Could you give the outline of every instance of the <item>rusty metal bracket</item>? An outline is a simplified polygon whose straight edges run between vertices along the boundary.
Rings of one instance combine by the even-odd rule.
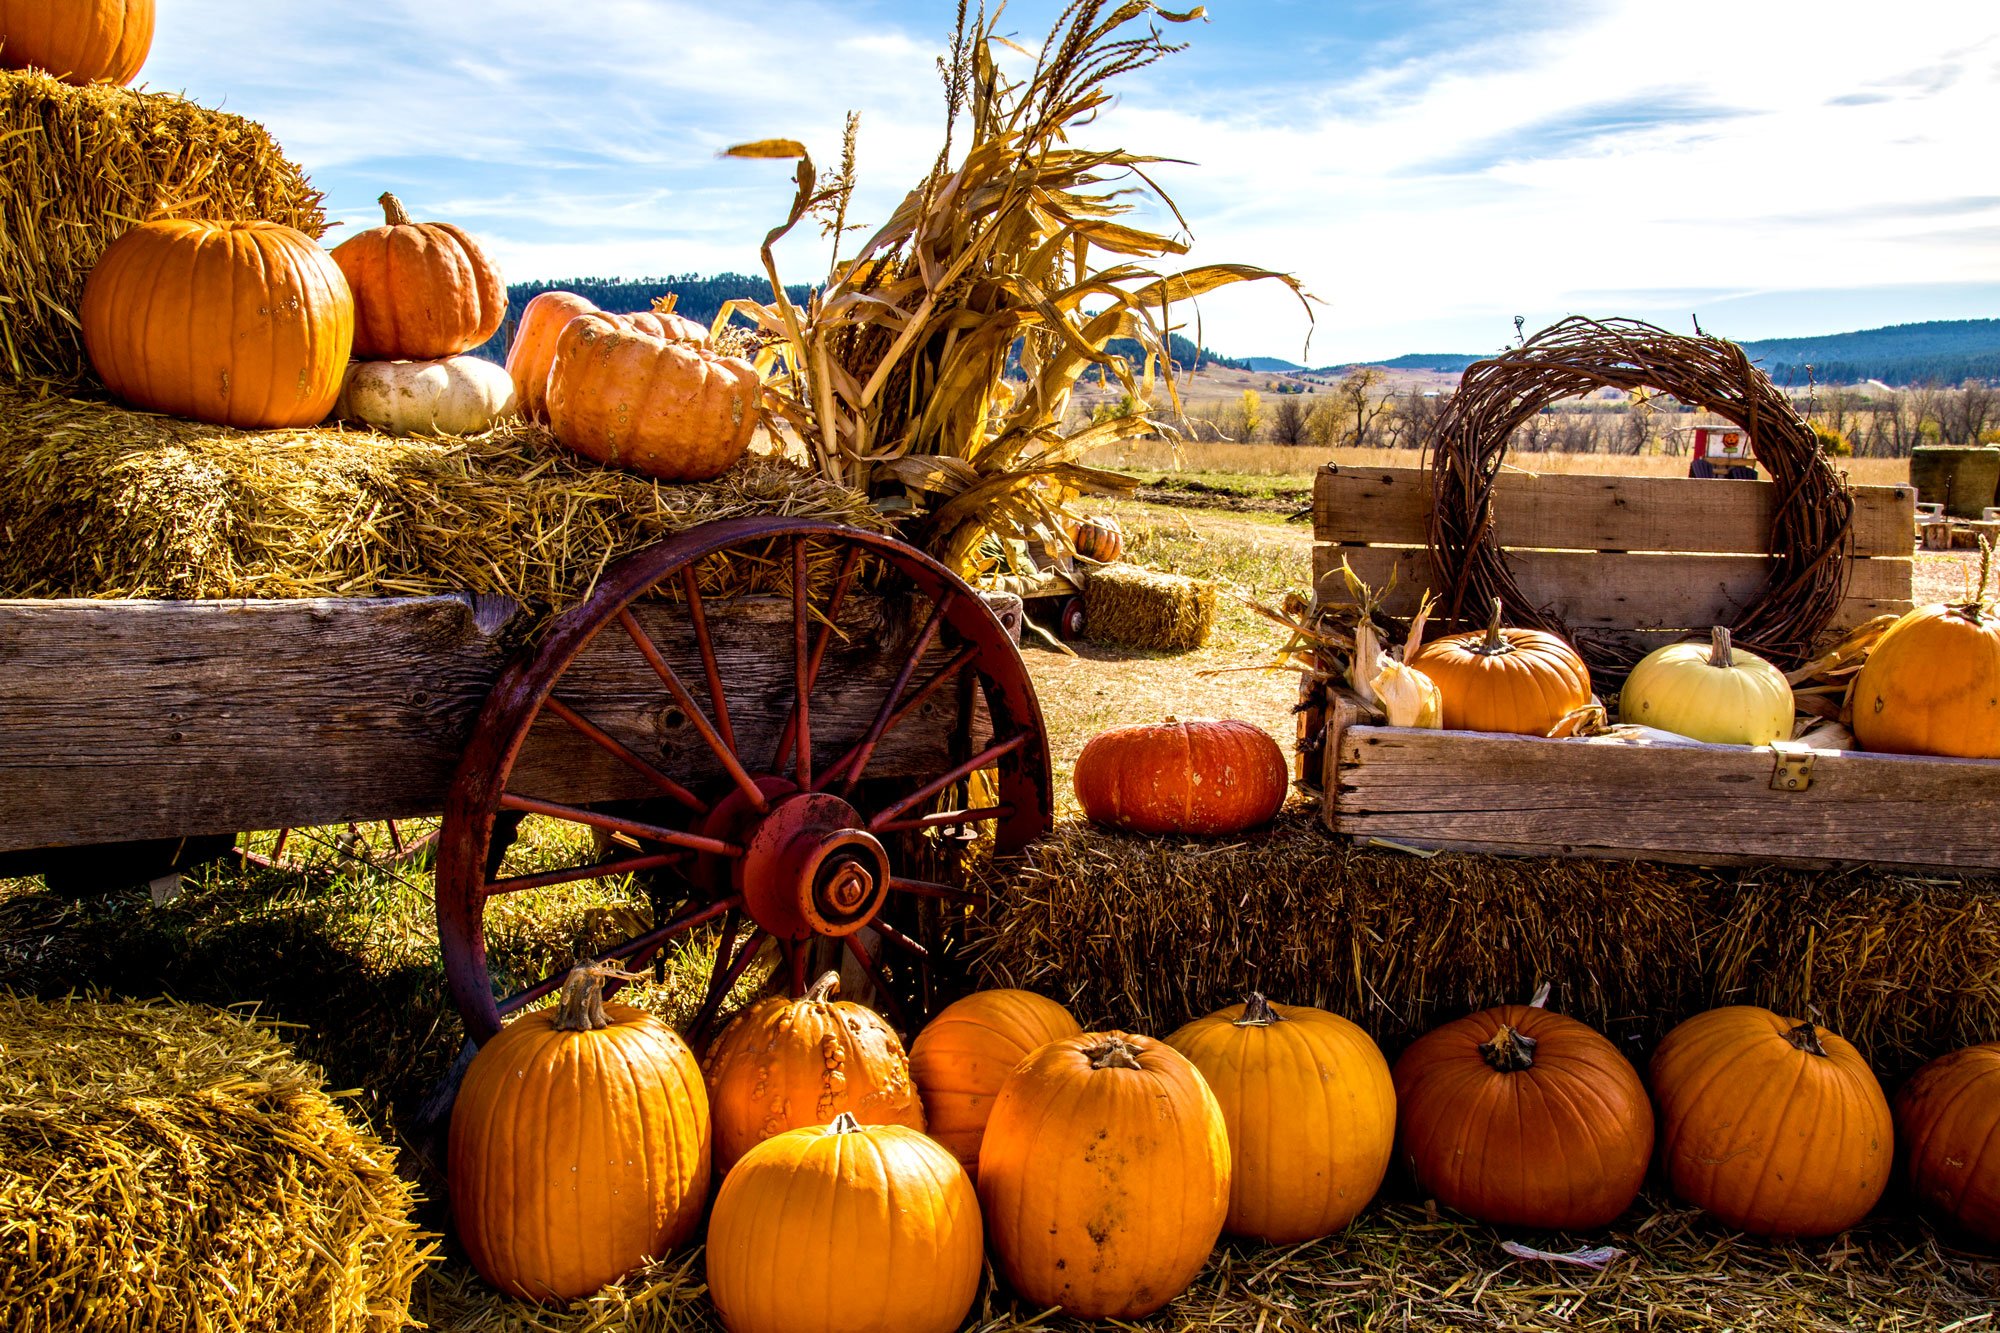
[[[1775,791],[1786,792],[1800,792],[1808,789],[1812,782],[1812,772],[1815,755],[1809,751],[1788,751],[1780,749],[1776,753],[1770,788]]]

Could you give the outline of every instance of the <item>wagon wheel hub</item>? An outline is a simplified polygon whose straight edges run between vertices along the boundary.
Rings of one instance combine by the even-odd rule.
[[[742,858],[731,865],[735,888],[742,893],[746,911],[758,925],[781,939],[803,940],[815,935],[840,936],[853,934],[872,921],[887,897],[891,876],[886,852],[880,840],[866,829],[866,821],[848,802],[826,793],[796,793],[773,802],[768,813],[758,819]]]

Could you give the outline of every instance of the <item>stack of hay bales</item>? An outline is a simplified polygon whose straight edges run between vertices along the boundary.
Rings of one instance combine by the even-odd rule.
[[[1129,563],[1101,565],[1091,573],[1084,586],[1085,630],[1093,640],[1167,651],[1186,651],[1204,646],[1213,628],[1216,612],[1216,591],[1210,583]]]
[[[41,1002],[0,996],[0,1329],[21,1330],[253,1329],[383,1333],[406,1327],[412,1282],[434,1255],[434,1246],[412,1221],[413,1191],[393,1170],[393,1151],[356,1125],[321,1087],[320,1071],[300,1062],[269,1033],[221,1011],[161,1003]]]

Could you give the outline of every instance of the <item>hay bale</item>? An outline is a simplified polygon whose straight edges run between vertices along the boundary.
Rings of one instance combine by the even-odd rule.
[[[1085,583],[1085,630],[1092,640],[1170,651],[1191,650],[1203,646],[1213,628],[1216,611],[1215,587],[1210,583],[1129,563],[1117,563],[1096,568]]]
[[[1431,858],[1348,846],[1295,810],[1257,839],[1224,844],[1122,835],[1068,822],[1017,864],[989,870],[989,911],[975,938],[976,967],[989,984],[1025,986],[1068,1001],[1085,1024],[1123,1024],[1159,1034],[1256,989],[1288,1002],[1325,1006],[1358,1021],[1392,1052],[1443,1021],[1499,1002],[1524,1002],[1541,979],[1556,983],[1554,1003],[1640,1055],[1677,1020],[1717,1004],[1752,1003],[1817,1018],[1857,1044],[1884,1075],[1897,1076],[1956,1046],[2000,1037],[2000,898],[1993,882],[1857,871],[1839,874],[1768,870],[1709,870],[1645,863],[1439,855]]]
[[[804,515],[884,531],[885,521],[861,493],[831,484],[782,459],[753,454],[714,482],[671,485],[602,467],[561,450],[543,428],[517,421],[466,439],[407,439],[341,426],[254,433],[122,409],[110,404],[0,387],[0,597],[255,598],[422,595],[461,591],[502,595],[554,611],[582,599],[611,560],[709,520],[756,514]],[[760,589],[785,575],[781,562],[713,562],[702,571],[705,592],[721,596]]]
[[[322,1089],[320,1071],[295,1059],[270,1033],[222,1011],[166,1003],[40,1002],[0,995],[0,1327],[12,1330],[282,1329],[385,1332],[405,1327],[412,1283],[435,1251],[411,1219],[413,1192],[393,1171],[393,1151],[357,1125]]]
[[[76,88],[40,72],[0,72],[0,380],[45,376],[76,383],[88,372],[76,317],[85,278],[104,248],[137,220],[192,218],[216,221],[263,219],[295,227],[316,238],[326,230],[321,196],[259,124],[169,95],[102,85]]]

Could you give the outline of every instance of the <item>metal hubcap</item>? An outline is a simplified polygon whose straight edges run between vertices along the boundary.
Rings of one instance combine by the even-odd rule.
[[[849,936],[868,924],[886,901],[891,875],[884,845],[865,828],[866,820],[847,802],[830,794],[797,792],[774,801],[749,838],[745,856],[732,864],[734,886],[743,896],[745,909],[762,928],[779,937],[800,941],[814,935]]]

